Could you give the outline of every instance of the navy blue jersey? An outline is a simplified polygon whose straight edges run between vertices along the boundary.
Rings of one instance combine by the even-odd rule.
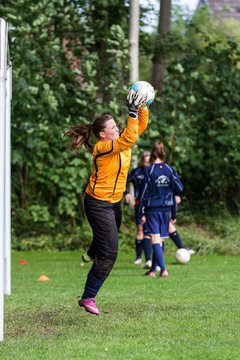
[[[175,195],[179,195],[183,190],[183,186],[181,182],[175,169],[167,164],[163,163],[155,163],[146,169],[147,175],[147,179],[141,199],[140,206],[140,212],[143,213],[143,209],[148,210],[155,211],[153,210],[159,211],[170,210],[168,209],[174,210],[175,202]]]
[[[133,185],[134,189],[134,193],[135,199],[140,199],[142,195],[146,181],[146,167],[140,166],[136,168],[135,168],[132,170],[130,172],[127,179],[126,189],[124,193],[124,195],[128,194],[129,192],[128,188],[130,181]]]

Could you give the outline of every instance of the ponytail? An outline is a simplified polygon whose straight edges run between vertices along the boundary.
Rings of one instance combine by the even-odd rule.
[[[86,124],[88,125],[77,125],[73,126],[68,130],[64,132],[64,136],[69,136],[70,138],[70,144],[71,150],[76,150],[80,149],[83,145],[91,152],[93,151],[93,147],[89,144],[89,139],[92,125],[90,124]]]

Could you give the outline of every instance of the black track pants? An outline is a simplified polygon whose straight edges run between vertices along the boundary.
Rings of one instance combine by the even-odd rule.
[[[97,278],[102,279],[106,279],[111,271],[116,260],[118,251],[118,230],[121,224],[122,215],[120,202],[114,204],[104,201],[97,200],[86,194],[84,200],[85,212],[88,220],[93,232],[93,240],[88,253],[94,260],[90,273]]]

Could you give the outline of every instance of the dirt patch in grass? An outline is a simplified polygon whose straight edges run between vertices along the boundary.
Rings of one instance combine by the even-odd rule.
[[[21,311],[16,310],[10,314],[5,317],[5,332],[7,336],[13,339],[21,339],[25,337],[30,337],[38,335],[43,336],[52,336],[59,335],[59,329],[63,323],[63,319],[61,315],[61,311],[57,310],[43,310],[39,309],[39,310],[33,312]]]

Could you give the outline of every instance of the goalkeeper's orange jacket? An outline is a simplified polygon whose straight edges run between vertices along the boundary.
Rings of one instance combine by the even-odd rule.
[[[89,195],[99,200],[115,203],[121,200],[125,190],[127,177],[131,159],[131,148],[136,142],[138,138],[146,128],[148,123],[149,115],[148,109],[140,109],[138,112],[138,118],[136,119],[129,117],[128,118],[127,126],[118,139],[113,141],[111,140],[105,141],[99,140],[95,145],[93,150],[92,169],[92,173],[86,191]]]

